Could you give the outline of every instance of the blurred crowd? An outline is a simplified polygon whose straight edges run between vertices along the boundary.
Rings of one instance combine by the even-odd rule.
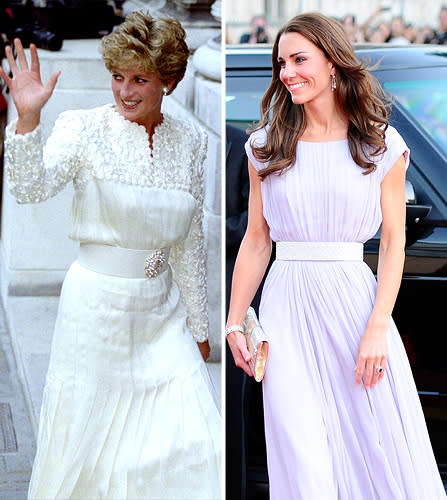
[[[423,26],[425,27],[418,27],[412,23],[407,23],[403,16],[396,16],[392,18],[391,23],[380,22],[376,23],[376,18],[390,7],[379,7],[367,20],[364,24],[360,25],[356,22],[355,16],[351,15],[346,15],[341,21],[350,41],[353,42],[365,42],[382,43],[405,44],[415,43],[420,44],[447,44],[447,6],[442,6],[439,14],[437,27]]]
[[[371,15],[362,25],[358,23],[355,15],[349,14],[339,19],[343,26],[349,39],[353,43],[369,42],[376,43],[408,44],[412,43],[423,44],[436,44],[447,45],[447,5],[441,7],[438,19],[438,25],[435,27],[427,26],[419,27],[412,23],[406,22],[403,16],[397,16],[393,17],[390,23],[378,21],[380,15],[390,10],[390,7],[380,7],[375,11]],[[257,15],[252,18],[250,26],[250,32],[243,34],[240,38],[239,43],[273,43],[273,38],[271,32],[264,15]],[[236,42],[227,39],[228,43]]]
[[[11,43],[14,38],[20,38],[24,46],[28,47],[30,43],[34,43],[37,47],[53,51],[61,49],[64,39],[93,38],[98,38],[108,33],[123,20],[122,9],[123,0],[2,0],[0,4],[0,58],[4,56],[4,46]]]

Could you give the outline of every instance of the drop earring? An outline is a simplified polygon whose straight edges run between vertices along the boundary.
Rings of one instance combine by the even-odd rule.
[[[331,89],[333,93],[335,91],[337,87],[337,83],[335,75],[336,74],[332,74],[331,77]]]
[[[164,86],[163,89],[163,95],[166,96],[167,96],[169,92],[169,88],[166,86]]]

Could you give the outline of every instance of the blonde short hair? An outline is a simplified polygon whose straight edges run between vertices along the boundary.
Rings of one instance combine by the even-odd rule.
[[[107,70],[136,68],[156,74],[164,84],[170,81],[175,82],[170,91],[174,89],[184,76],[186,70],[187,62],[190,53],[185,41],[186,33],[178,20],[171,17],[154,18],[148,12],[136,11],[127,15],[124,22],[117,27],[115,31],[102,38],[100,50]]]

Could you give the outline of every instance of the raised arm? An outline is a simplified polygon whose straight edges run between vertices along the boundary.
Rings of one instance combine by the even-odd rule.
[[[51,135],[44,147],[41,135],[40,118],[41,111],[53,92],[59,73],[55,72],[46,85],[42,84],[36,46],[30,45],[31,58],[29,67],[20,39],[14,41],[17,54],[17,62],[14,58],[11,47],[6,47],[6,54],[12,74],[12,79],[1,69],[0,74],[7,84],[18,112],[18,119],[7,126],[5,142],[5,165],[8,176],[9,189],[19,203],[34,203],[43,201],[56,194],[76,175],[83,161],[82,154],[86,145],[83,134],[85,126],[81,113],[73,111],[63,113],[58,119]]]
[[[271,243],[268,226],[263,215],[261,191],[261,181],[256,170],[249,160],[249,169],[250,187],[247,230],[241,244],[236,261],[233,275],[230,305],[227,323],[227,327],[235,325],[241,325],[250,304],[262,280],[271,255]],[[244,370],[248,375],[252,375],[249,365],[250,355],[246,347],[245,339],[242,333],[235,331],[226,336],[235,361],[236,365]]]
[[[8,86],[12,98],[17,110],[18,116],[16,131],[17,134],[24,134],[32,131],[39,125],[41,110],[52,95],[60,73],[59,71],[53,74],[46,85],[42,84],[40,72],[40,65],[36,47],[33,43],[30,47],[31,60],[29,66],[22,44],[19,39],[15,39],[14,43],[17,54],[17,61],[14,59],[11,47],[7,46],[5,50],[6,55],[9,66],[12,73],[12,78],[8,76],[0,65],[0,75]]]
[[[372,13],[362,25],[361,30],[366,41],[368,40],[368,30],[370,26],[374,20],[379,14],[388,10],[389,10],[389,7],[385,6],[380,6],[376,9]]]

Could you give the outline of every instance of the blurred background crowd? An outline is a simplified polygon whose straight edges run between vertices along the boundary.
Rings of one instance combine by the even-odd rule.
[[[57,51],[62,47],[63,39],[98,38],[110,32],[114,26],[120,23],[123,18],[123,0],[6,0],[1,2],[0,13],[0,32],[2,48],[14,38],[18,36],[26,47],[32,42],[39,48]]]
[[[286,19],[301,12],[315,10],[334,17],[342,23],[351,42],[356,43],[368,42],[377,43],[408,44],[412,43],[423,44],[447,44],[447,5],[435,0],[427,4],[420,0],[393,1],[392,5],[380,5],[374,6],[374,0],[367,2],[363,0],[344,6],[342,1],[325,2],[321,0],[302,2],[297,2],[295,10],[291,9],[294,2],[290,2],[282,8],[280,0],[273,8],[272,2],[266,1],[258,2],[260,10],[254,13],[249,17],[241,17],[236,0],[227,0],[227,20],[226,43],[272,43],[277,30]],[[309,4],[303,9],[303,3]],[[251,2],[251,10],[255,6]],[[249,14],[246,8],[245,15]]]

